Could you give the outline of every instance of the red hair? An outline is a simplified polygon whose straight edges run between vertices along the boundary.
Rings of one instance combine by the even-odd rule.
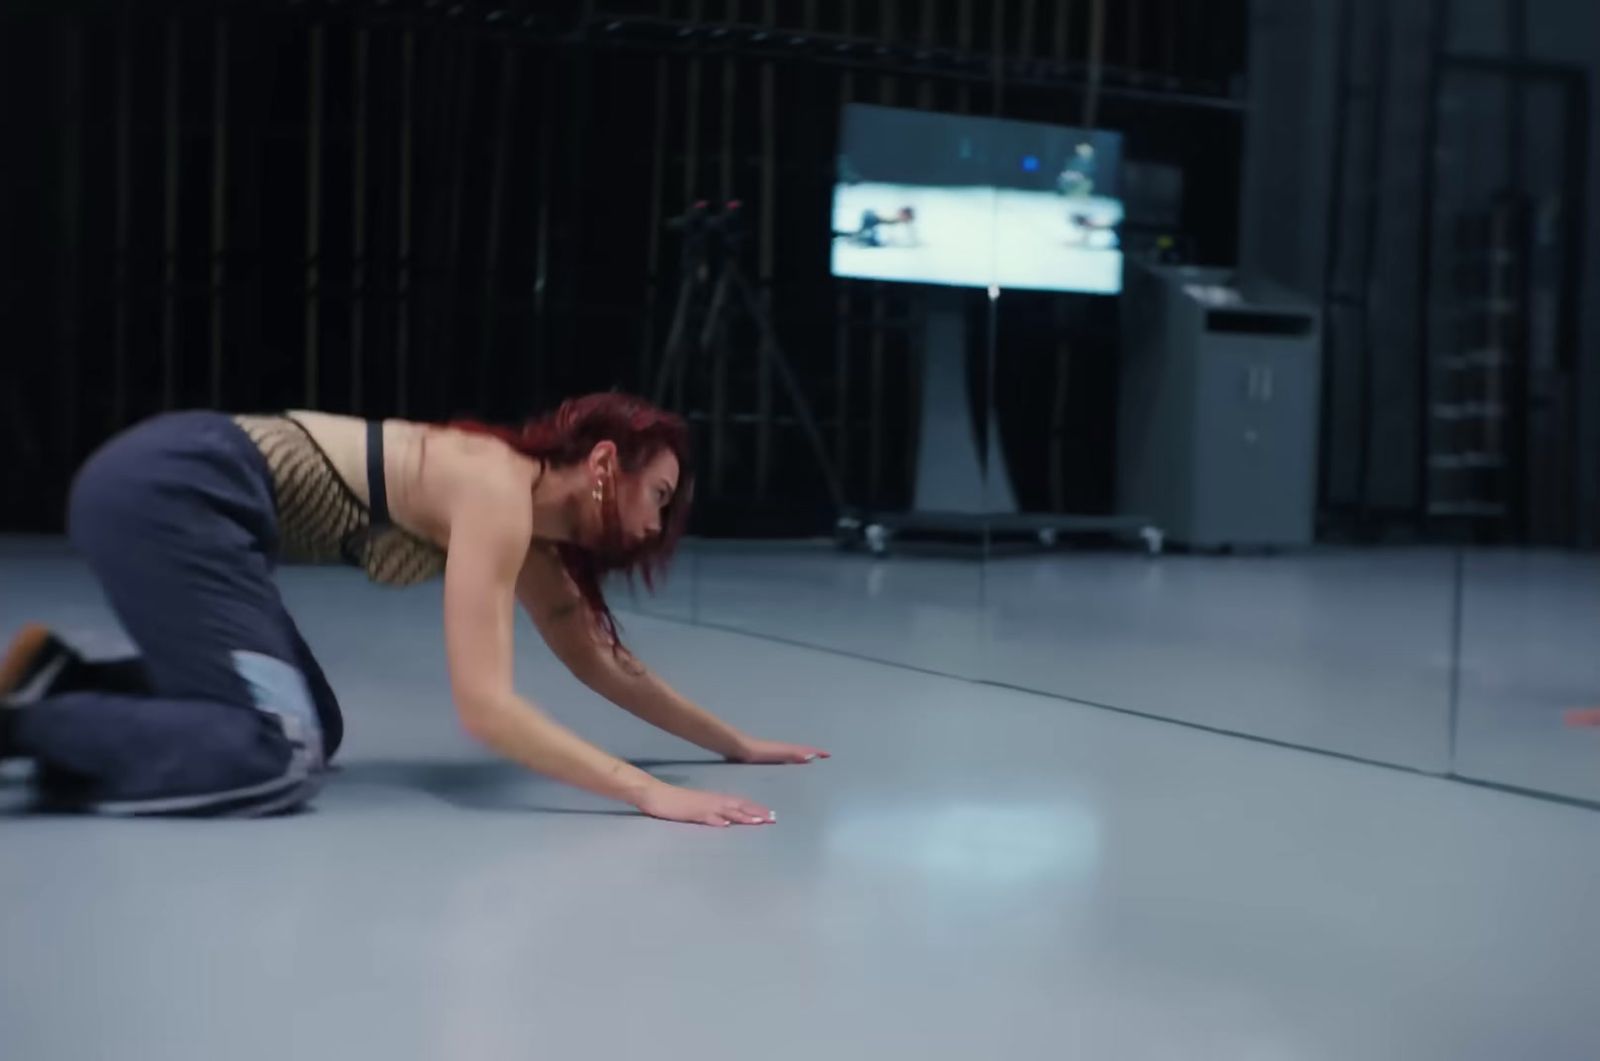
[[[560,469],[586,461],[597,444],[608,441],[615,445],[621,474],[635,474],[662,452],[671,452],[680,468],[678,487],[662,513],[662,532],[641,545],[630,548],[625,544],[616,505],[618,490],[608,490],[602,512],[602,540],[598,550],[567,542],[557,546],[563,566],[614,650],[622,650],[617,623],[604,597],[602,582],[607,573],[621,572],[630,580],[637,575],[652,592],[663,575],[686,528],[694,484],[689,429],[683,419],[639,398],[612,391],[568,399],[552,412],[511,428],[466,421],[452,423],[456,428],[497,437],[521,454]]]

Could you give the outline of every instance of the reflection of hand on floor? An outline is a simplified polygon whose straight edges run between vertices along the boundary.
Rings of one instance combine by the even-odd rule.
[[[1571,709],[1565,713],[1565,721],[1568,726],[1577,727],[1600,727],[1600,707]]]

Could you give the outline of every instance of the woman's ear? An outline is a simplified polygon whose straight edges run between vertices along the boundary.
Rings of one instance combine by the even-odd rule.
[[[609,440],[605,440],[596,444],[591,453],[588,461],[591,472],[597,476],[608,474],[616,475],[620,470],[618,463],[618,453],[615,443]]]

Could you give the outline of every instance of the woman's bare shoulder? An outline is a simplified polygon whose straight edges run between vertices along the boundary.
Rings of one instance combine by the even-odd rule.
[[[453,496],[514,503],[524,509],[541,469],[538,462],[522,456],[495,439],[466,437],[454,432],[444,438],[430,437],[427,442],[427,460],[446,492]]]

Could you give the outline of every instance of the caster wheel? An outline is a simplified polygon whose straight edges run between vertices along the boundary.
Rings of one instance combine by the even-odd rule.
[[[1040,545],[1046,548],[1055,548],[1059,540],[1059,534],[1057,530],[1053,528],[1047,528],[1038,531],[1037,536]]]
[[[1152,556],[1162,555],[1164,549],[1164,534],[1160,529],[1153,527],[1144,527],[1140,533],[1146,547],[1147,553]]]
[[[887,554],[890,537],[888,530],[879,524],[873,524],[866,527],[864,536],[867,545],[872,554],[876,556],[883,556]]]

